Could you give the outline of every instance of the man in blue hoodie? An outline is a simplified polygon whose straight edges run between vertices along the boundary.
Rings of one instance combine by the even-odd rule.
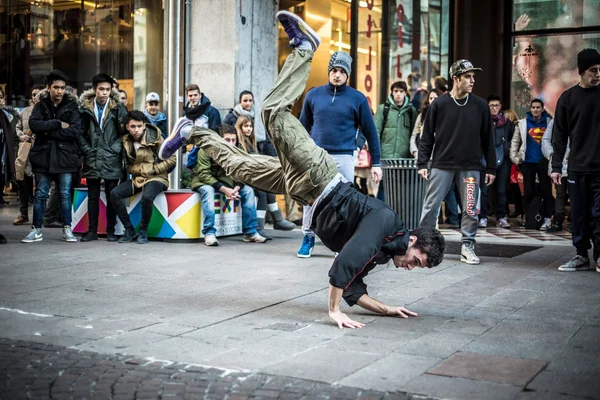
[[[324,149],[332,156],[340,173],[351,183],[354,179],[354,160],[353,153],[357,149],[356,138],[359,130],[366,137],[372,162],[372,178],[375,183],[379,183],[382,175],[380,164],[380,148],[378,134],[367,98],[360,92],[346,85],[351,72],[352,59],[346,52],[338,51],[332,55],[328,65],[329,83],[315,88],[309,91],[306,96],[300,117],[300,121],[311,136],[316,145]],[[310,206],[304,206],[303,228],[304,238],[301,246],[297,253],[298,258],[310,258],[315,242],[315,234],[310,228],[310,221],[306,216],[311,215]]]

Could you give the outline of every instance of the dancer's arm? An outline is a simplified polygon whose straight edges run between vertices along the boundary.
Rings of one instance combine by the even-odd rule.
[[[418,314],[407,309],[403,307],[391,306],[381,302],[365,294],[360,297],[357,304],[361,307],[367,310],[378,314],[390,316],[398,316],[403,318],[407,318],[410,316],[418,317]]]
[[[330,284],[329,291],[329,316],[338,326],[341,330],[345,327],[352,328],[360,328],[364,326],[364,324],[351,320],[346,314],[341,312],[340,305],[343,293],[343,289],[334,286]]]

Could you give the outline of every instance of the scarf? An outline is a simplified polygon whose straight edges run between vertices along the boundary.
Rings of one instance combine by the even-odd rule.
[[[249,111],[242,108],[241,104],[237,104],[233,109],[234,113],[237,117],[242,116],[246,116],[252,118],[254,125],[254,133],[256,137],[257,142],[262,142],[266,140],[266,136],[264,126],[262,122],[262,118],[255,119],[255,109],[253,108]]]
[[[154,117],[146,110],[143,111],[144,114],[151,124],[156,125],[160,122],[166,120],[166,116],[162,113],[160,112],[159,111],[155,117]]]
[[[507,118],[505,114],[501,111],[496,115],[492,115],[492,120],[494,124],[494,126],[499,128],[504,126],[507,122]]]

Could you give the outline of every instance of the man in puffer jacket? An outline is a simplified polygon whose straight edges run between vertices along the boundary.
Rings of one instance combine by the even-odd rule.
[[[60,206],[63,222],[63,239],[68,242],[77,242],[77,238],[73,234],[71,228],[72,218],[70,192],[73,175],[78,169],[78,153],[77,138],[83,130],[76,97],[65,90],[68,79],[64,73],[54,70],[46,77],[46,87],[39,95],[39,102],[35,105],[29,120],[31,131],[37,136],[29,155],[36,184],[32,230],[21,242],[28,243],[41,241],[43,237],[41,232],[51,181],[56,180],[59,188]]]
[[[98,240],[99,200],[102,180],[104,182],[104,190],[107,202],[106,209],[107,227],[106,225],[107,241],[117,241],[115,236],[116,214],[109,200],[111,191],[117,186],[122,175],[122,138],[126,131],[124,124],[127,113],[125,106],[120,102],[119,91],[112,88],[114,79],[106,74],[98,74],[92,78],[93,88],[84,92],[80,97],[81,103],[80,110],[85,131],[79,138],[79,145],[84,155],[83,175],[86,179],[88,188],[88,209],[89,221],[88,232],[82,236],[81,241],[84,242]]]
[[[126,120],[126,129],[130,133],[123,138],[124,155],[127,172],[132,175],[132,179],[124,182],[113,189],[110,194],[110,200],[119,218],[126,230],[118,243],[127,243],[133,241],[137,236],[137,242],[143,244],[148,243],[148,227],[152,214],[154,200],[158,194],[166,190],[168,186],[168,173],[176,166],[176,156],[172,155],[163,161],[158,158],[158,151],[163,141],[160,130],[153,125],[145,123],[146,119],[141,111],[134,110],[129,113]],[[130,220],[126,203],[128,198],[139,192],[143,192],[141,201],[142,205],[141,220],[139,227],[139,236]]]

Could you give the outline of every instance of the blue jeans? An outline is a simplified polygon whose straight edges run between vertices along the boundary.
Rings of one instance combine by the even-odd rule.
[[[70,226],[72,221],[71,203],[70,192],[73,174],[71,173],[53,174],[35,173],[36,186],[33,213],[33,226],[37,228],[42,228],[43,224],[43,218],[45,213],[47,200],[49,196],[50,185],[53,179],[58,186],[59,197],[60,201],[60,208],[64,226]]]
[[[242,230],[245,235],[251,235],[257,233],[256,201],[254,191],[250,186],[246,185],[239,192],[241,201],[242,215]],[[213,187],[209,185],[203,185],[195,189],[200,194],[201,198],[203,221],[202,235],[215,234],[216,230],[214,226],[215,220],[215,191]]]

